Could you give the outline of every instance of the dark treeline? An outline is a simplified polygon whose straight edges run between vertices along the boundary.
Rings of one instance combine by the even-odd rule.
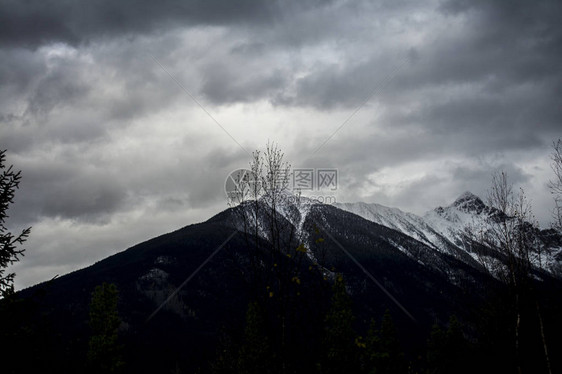
[[[194,367],[189,365],[194,358],[190,352],[185,352],[186,361],[179,360],[178,372],[224,373],[473,373],[517,372],[517,366],[522,367],[522,372],[547,373],[547,369],[537,322],[531,319],[536,314],[531,304],[523,312],[530,322],[521,327],[521,348],[517,352],[512,344],[514,333],[510,321],[513,314],[504,291],[487,300],[485,306],[475,312],[477,317],[475,321],[460,321],[454,314],[444,323],[436,323],[429,327],[414,326],[408,323],[394,323],[396,312],[387,310],[381,315],[373,315],[366,324],[366,318],[357,316],[355,311],[357,304],[346,290],[345,279],[339,274],[334,280],[324,280],[325,298],[319,303],[311,303],[307,297],[314,290],[301,280],[302,293],[286,305],[282,315],[279,298],[276,302],[275,295],[248,303],[244,317],[238,323],[221,327],[215,346],[205,362],[200,362]],[[3,364],[3,373],[24,373],[40,369],[44,372],[63,372],[78,370],[84,372],[111,373],[125,372],[134,367],[139,354],[150,354],[150,350],[140,352],[131,346],[132,333],[117,331],[118,315],[115,306],[116,287],[112,285],[102,285],[94,291],[91,299],[87,333],[83,338],[77,336],[72,340],[54,328],[47,312],[39,309],[36,302],[49,294],[36,294],[32,298],[3,300],[0,312],[3,321],[11,321],[3,326],[1,338],[7,359]],[[560,331],[557,309],[545,308],[544,318],[548,327],[549,347],[554,353],[561,348],[556,333]],[[169,368],[170,363],[154,355],[155,367]],[[412,346],[410,339],[418,340],[422,330],[424,343]],[[71,352],[75,360],[65,361],[67,352]],[[555,356],[552,371],[560,367]]]

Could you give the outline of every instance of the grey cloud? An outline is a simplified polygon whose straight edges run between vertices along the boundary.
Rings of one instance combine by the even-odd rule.
[[[6,88],[10,88],[10,95],[25,93],[25,90],[29,89],[34,77],[45,72],[46,67],[41,59],[38,59],[35,53],[26,49],[14,47],[16,48],[10,48],[0,49],[0,82],[4,88],[1,92],[5,92]]]
[[[146,51],[143,43],[131,45],[121,39],[105,45],[92,45],[87,48],[75,49],[65,46],[31,52],[17,49],[15,54],[7,54],[6,64],[0,66],[8,74],[1,76],[0,101],[0,139],[3,147],[9,147],[12,152],[21,153],[44,145],[62,143],[73,144],[102,141],[112,129],[125,129],[136,118],[162,111],[180,101],[193,105],[190,98],[183,93],[152,59]],[[160,39],[156,51],[175,42],[173,37]],[[17,69],[20,65],[30,69],[25,72]],[[26,79],[18,79],[21,74]]]
[[[487,163],[480,162],[474,165],[461,165],[453,166],[451,170],[451,174],[454,182],[458,190],[465,186],[465,189],[470,190],[481,191],[481,198],[486,199],[486,195],[491,185],[492,173],[501,171],[505,172],[508,177],[510,183],[516,186],[524,186],[533,177],[517,166],[511,163],[501,163],[498,165],[491,165]]]
[[[440,170],[440,175],[430,173],[421,178],[401,182],[399,186],[386,186],[378,184],[376,180],[369,182],[371,188],[375,187],[377,191],[373,194],[354,198],[356,200],[360,200],[398,207],[406,211],[422,214],[439,206],[445,206],[451,204],[463,191],[471,191],[486,201],[490,187],[492,171],[505,171],[514,187],[525,186],[531,177],[520,168],[510,163],[493,164],[474,160],[463,164],[450,163],[445,166],[445,170]],[[356,189],[365,183],[359,180],[346,187]],[[448,176],[444,177],[442,172],[447,172]]]
[[[16,1],[4,0],[0,8],[0,44],[9,45],[25,45],[31,47],[58,41],[73,44],[90,41],[98,38],[140,34],[160,31],[179,26],[187,27],[211,25],[234,25],[242,23],[266,24],[274,22],[283,9],[322,6],[323,1],[310,1],[303,4],[299,1],[284,2],[247,0],[234,2],[226,2],[219,0],[201,0],[181,1],[175,0],[157,1],[100,1],[96,2],[84,1],[34,1],[23,3]]]
[[[70,182],[52,189],[44,196],[44,206],[41,213],[46,216],[57,217],[88,218],[91,216],[98,217],[102,214],[112,213],[119,209],[126,195],[125,189],[117,184],[113,181],[102,180],[99,175],[90,175],[80,180],[71,180]]]
[[[257,72],[247,68],[241,68],[242,65],[235,66],[216,63],[211,63],[203,69],[205,79],[201,88],[201,93],[214,103],[222,105],[235,102],[253,102],[265,98],[272,97],[286,85],[286,75],[281,70],[275,69],[271,69],[274,71]]]
[[[299,79],[297,83],[297,93],[295,97],[281,97],[279,103],[294,105],[311,105],[318,108],[329,109],[335,106],[357,106],[399,62],[404,54],[410,53],[410,63],[398,72],[385,89],[375,95],[373,101],[393,102],[397,97],[429,87],[439,88],[448,85],[466,85],[483,84],[485,90],[505,94],[525,84],[539,84],[547,86],[538,90],[548,94],[553,83],[562,80],[562,73],[559,68],[562,64],[562,27],[559,20],[562,15],[562,7],[559,2],[550,1],[528,2],[476,2],[468,7],[479,11],[469,12],[464,6],[452,16],[448,11],[445,21],[457,22],[458,27],[450,30],[435,28],[421,44],[408,46],[383,46],[382,54],[378,48],[371,50],[358,48],[339,64],[319,64],[314,71]]]
[[[486,189],[492,168],[505,168],[517,184],[528,184],[534,179],[523,166],[560,134],[562,81],[562,33],[560,4],[555,2],[373,1],[242,2],[204,1],[122,2],[0,1],[0,148],[8,148],[13,164],[25,174],[10,218],[17,226],[38,225],[36,251],[45,250],[28,264],[43,273],[52,253],[56,261],[82,265],[99,256],[75,253],[66,255],[61,248],[72,248],[103,231],[105,248],[122,249],[126,244],[121,233],[126,223],[113,230],[114,221],[132,222],[141,227],[129,240],[144,239],[184,224],[191,213],[202,219],[225,207],[223,185],[228,171],[248,165],[248,155],[235,144],[212,136],[213,123],[152,58],[152,54],[211,114],[220,113],[240,115],[239,109],[265,108],[264,119],[293,127],[273,130],[292,146],[285,150],[294,166],[339,168],[347,195],[364,199],[418,212],[448,203],[467,188],[480,195]],[[425,168],[422,178],[387,187],[367,177],[381,170],[409,170],[413,162]],[[316,154],[311,153],[370,95],[372,100]],[[232,135],[251,152],[256,140],[271,136],[266,127],[247,137]],[[86,238],[64,226],[68,222],[90,231]],[[83,247],[95,252],[97,244],[88,242]],[[443,165],[443,170],[429,170],[430,165]],[[184,133],[166,125],[185,126]],[[369,185],[379,192],[368,197]],[[44,234],[58,226],[57,235]]]
[[[118,176],[112,170],[96,169],[81,164],[61,159],[57,162],[50,160],[16,163],[17,167],[22,169],[23,178],[21,188],[16,197],[14,207],[17,208],[11,218],[14,224],[22,224],[26,222],[31,225],[45,218],[58,218],[97,223],[107,219],[109,215],[122,208],[127,196],[127,191]]]
[[[237,44],[230,49],[230,53],[234,55],[240,55],[249,56],[247,55],[255,56],[267,49],[267,46],[264,42],[243,42]]]
[[[28,106],[27,110],[32,114],[41,117],[46,116],[56,106],[62,105],[67,106],[73,106],[79,98],[87,97],[90,87],[81,81],[81,73],[77,68],[79,67],[70,65],[67,61],[59,61],[56,70],[39,79],[36,87],[28,100]]]

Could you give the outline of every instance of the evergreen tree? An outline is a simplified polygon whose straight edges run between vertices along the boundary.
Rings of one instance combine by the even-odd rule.
[[[445,352],[447,337],[447,335],[436,322],[432,327],[428,341],[427,350],[427,364],[429,369],[428,372],[437,374],[444,373],[445,367],[444,363],[446,360],[446,352]]]
[[[401,349],[396,330],[389,311],[386,310],[381,323],[381,328],[377,329],[374,319],[371,320],[370,326],[364,344],[359,343],[358,345],[363,348],[363,352],[361,359],[362,371],[369,374],[388,373],[403,373],[407,372],[407,367],[404,354]]]
[[[331,305],[325,320],[325,339],[324,343],[325,355],[324,372],[329,373],[334,373],[355,372],[357,365],[357,355],[355,343],[356,336],[353,327],[354,316],[352,310],[352,304],[350,296],[347,294],[344,280],[341,275],[337,275],[333,288],[333,295],[331,301]]]
[[[361,360],[362,371],[369,374],[373,374],[377,373],[377,363],[380,359],[381,351],[381,343],[380,339],[379,332],[376,328],[376,323],[374,319],[371,319],[370,326],[364,343],[364,347],[360,345],[363,350]]]
[[[265,324],[260,307],[256,301],[249,304],[246,316],[246,323],[244,333],[244,340],[239,353],[239,373],[244,374],[264,374],[268,372],[271,365],[271,357],[268,339],[265,333]]]
[[[451,365],[455,373],[468,373],[472,372],[470,359],[471,349],[470,345],[462,331],[462,325],[455,315],[452,315],[449,320],[449,326],[447,332],[447,338],[446,345]]]
[[[427,361],[430,373],[468,373],[472,371],[469,360],[470,346],[462,331],[462,327],[456,316],[452,315],[449,320],[449,325],[447,331],[443,331],[436,323],[433,327],[428,342],[427,357]]]
[[[14,199],[15,192],[19,187],[21,179],[21,171],[14,171],[12,165],[6,168],[5,163],[5,150],[0,150],[0,298],[3,298],[13,293],[13,285],[15,274],[11,273],[5,274],[6,268],[19,260],[19,257],[23,255],[24,249],[18,249],[18,245],[23,244],[29,235],[31,228],[24,229],[19,235],[15,235],[8,231],[6,226],[7,212]]]
[[[404,354],[401,349],[396,329],[389,310],[387,309],[383,316],[380,333],[380,345],[381,349],[380,358],[376,366],[380,368],[380,373],[405,373],[407,370]]]
[[[104,283],[96,287],[92,295],[90,306],[90,326],[92,330],[92,335],[89,342],[88,359],[88,363],[92,372],[97,373],[116,373],[121,371],[124,365],[121,355],[121,347],[118,343],[118,329],[121,322],[118,312],[117,306],[118,302],[118,291],[115,284]]]
[[[32,302],[28,300],[21,300],[14,293],[14,273],[6,273],[7,268],[19,260],[20,256],[23,256],[24,249],[17,248],[23,244],[29,235],[31,228],[25,229],[17,235],[12,234],[6,226],[6,221],[9,217],[8,210],[13,201],[21,180],[21,171],[14,171],[13,166],[5,167],[6,150],[0,150],[0,318],[3,322],[0,328],[0,344],[3,348],[3,355],[7,358],[2,365],[2,372],[11,373],[25,372],[39,351],[35,349],[35,342],[41,339],[34,328],[35,322],[32,318]]]

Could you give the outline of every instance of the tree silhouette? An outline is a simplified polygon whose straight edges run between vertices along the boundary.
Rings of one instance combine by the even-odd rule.
[[[470,361],[470,346],[463,333],[461,324],[456,316],[452,315],[449,320],[447,331],[442,330],[438,324],[433,325],[428,342],[427,351],[427,361],[430,373],[468,373],[473,372]]]
[[[30,233],[31,228],[26,228],[18,235],[13,234],[6,228],[6,221],[9,216],[7,212],[14,199],[15,192],[19,187],[21,179],[21,171],[14,171],[13,166],[5,167],[5,150],[0,150],[0,169],[1,173],[0,178],[0,297],[3,298],[13,293],[13,285],[15,273],[11,273],[5,274],[6,268],[19,260],[20,256],[24,254],[24,250],[17,247],[25,242]]]
[[[447,372],[447,368],[445,363],[447,360],[447,355],[445,349],[447,342],[447,335],[436,322],[432,327],[428,341],[427,348],[427,363],[430,373],[440,374]]]
[[[345,282],[342,275],[338,273],[333,286],[333,293],[330,307],[325,320],[325,336],[324,345],[325,355],[324,372],[329,373],[334,373],[353,372],[357,363],[357,355],[355,341],[356,335],[353,326],[354,317],[352,309],[352,302],[350,296],[347,294]]]
[[[239,373],[244,374],[264,374],[268,372],[271,366],[272,359],[270,352],[269,344],[265,330],[265,325],[261,310],[257,302],[250,302],[246,315],[246,324],[244,332],[244,340],[239,353]]]
[[[395,326],[389,310],[387,309],[383,316],[380,332],[380,346],[381,352],[377,361],[376,366],[380,368],[380,372],[387,373],[406,373],[405,359],[404,354],[401,349],[400,344]]]
[[[121,355],[121,348],[118,342],[118,329],[121,322],[118,312],[117,306],[118,300],[118,291],[115,284],[104,283],[96,287],[92,295],[90,307],[90,326],[92,330],[92,335],[89,342],[88,361],[91,371],[97,373],[115,373],[120,372],[124,365]]]

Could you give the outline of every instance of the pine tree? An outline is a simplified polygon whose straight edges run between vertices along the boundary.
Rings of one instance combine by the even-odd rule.
[[[427,363],[430,373],[440,374],[441,373],[445,373],[446,367],[445,363],[446,359],[446,351],[445,353],[447,339],[447,335],[436,322],[432,327],[428,341],[427,350]]]
[[[92,335],[89,342],[88,361],[89,366],[92,372],[99,373],[115,373],[119,372],[123,369],[124,363],[121,356],[121,347],[118,343],[118,329],[121,323],[117,308],[118,300],[118,291],[115,284],[104,283],[96,287],[92,295],[90,306],[90,326],[92,330]]]
[[[329,373],[335,373],[354,372],[357,365],[357,355],[355,343],[356,334],[353,328],[354,315],[353,315],[351,298],[347,293],[344,279],[341,275],[337,275],[333,288],[333,295],[331,301],[331,305],[325,320],[325,359],[324,372]]]
[[[376,366],[381,357],[381,343],[380,339],[379,332],[376,327],[376,323],[374,319],[371,319],[370,326],[368,330],[366,338],[364,343],[361,360],[362,372],[370,374],[375,374],[378,372]]]
[[[389,310],[387,309],[383,316],[380,333],[381,351],[380,359],[377,365],[382,373],[405,373],[407,369],[404,354],[401,349],[396,329]]]
[[[20,257],[24,254],[24,249],[18,249],[18,246],[23,244],[26,240],[30,233],[31,228],[24,229],[19,235],[15,235],[8,231],[6,226],[7,212],[14,199],[15,192],[19,187],[21,179],[21,171],[14,171],[12,166],[5,168],[5,150],[0,150],[0,298],[3,298],[13,293],[13,285],[15,274],[13,273],[4,274],[7,267],[18,261]]]
[[[472,371],[469,360],[470,346],[463,333],[461,324],[456,316],[452,315],[449,320],[449,325],[447,331],[443,331],[437,324],[433,326],[428,343],[427,356],[428,367],[431,373],[468,373]]]
[[[244,374],[263,374],[267,373],[272,360],[271,359],[269,344],[265,330],[265,324],[261,310],[257,302],[250,302],[246,315],[246,323],[244,333],[244,340],[239,353],[239,373]]]

